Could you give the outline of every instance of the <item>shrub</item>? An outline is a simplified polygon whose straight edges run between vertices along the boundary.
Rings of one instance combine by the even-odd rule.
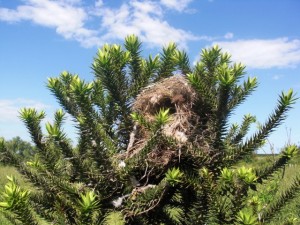
[[[127,36],[123,49],[120,45],[104,45],[98,52],[92,66],[96,78],[91,82],[87,82],[68,72],[62,72],[59,77],[48,79],[48,87],[63,108],[55,113],[54,122],[46,124],[46,134],[42,133],[41,122],[45,117],[45,112],[39,112],[31,108],[21,109],[20,116],[26,125],[37,150],[36,157],[25,164],[15,153],[7,149],[3,141],[0,144],[1,151],[19,171],[37,187],[39,192],[27,194],[24,203],[6,208],[8,198],[0,197],[3,210],[11,210],[17,218],[22,218],[22,213],[31,215],[25,223],[36,224],[35,215],[43,218],[50,223],[62,224],[256,224],[269,221],[299,190],[300,177],[295,177],[288,188],[282,191],[280,197],[264,208],[258,207],[258,199],[255,195],[257,185],[272,179],[274,173],[284,167],[296,153],[298,148],[294,145],[286,146],[276,161],[261,168],[235,167],[238,163],[261,147],[270,133],[282,123],[296,99],[292,90],[281,93],[276,107],[269,117],[251,137],[245,137],[255,117],[251,115],[245,115],[240,125],[229,123],[230,114],[257,88],[257,78],[248,78],[244,79],[246,67],[239,63],[231,63],[229,54],[223,52],[216,46],[202,51],[201,60],[191,67],[186,53],[177,49],[176,45],[172,43],[164,47],[160,56],[141,58],[141,43],[136,36]],[[79,137],[77,146],[72,146],[62,127],[66,113],[70,114],[75,122]],[[10,179],[10,185],[14,185],[14,180]]]

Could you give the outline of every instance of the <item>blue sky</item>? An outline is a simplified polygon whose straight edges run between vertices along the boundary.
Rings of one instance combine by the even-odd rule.
[[[136,34],[143,40],[144,54],[157,54],[162,46],[173,40],[188,52],[192,63],[198,59],[202,48],[209,47],[216,44],[232,54],[233,61],[241,62],[247,66],[248,76],[257,76],[260,84],[257,90],[236,112],[232,118],[232,122],[239,122],[244,114],[249,113],[257,116],[258,121],[264,122],[276,106],[277,98],[281,91],[286,91],[292,88],[300,95],[300,31],[299,27],[300,17],[300,0],[233,0],[229,1],[221,0],[132,0],[122,1],[96,0],[0,0],[0,135],[8,139],[18,135],[26,140],[30,140],[29,134],[18,117],[18,110],[23,107],[34,107],[47,112],[47,120],[51,120],[53,112],[59,107],[55,99],[46,88],[47,77],[57,76],[64,70],[79,74],[81,78],[90,81],[94,78],[90,66],[98,48],[105,43],[121,43],[127,34]],[[290,112],[287,120],[270,137],[265,150],[272,148],[277,151],[289,141],[300,144],[300,100]],[[69,122],[66,129],[74,139],[74,133]]]

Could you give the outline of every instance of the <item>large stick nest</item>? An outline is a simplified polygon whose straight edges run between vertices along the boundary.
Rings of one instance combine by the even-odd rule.
[[[165,144],[164,142],[156,144],[147,155],[147,160],[157,165],[165,165],[174,159],[180,157],[180,150],[183,145],[187,145],[195,132],[195,126],[197,123],[199,118],[193,111],[193,106],[197,98],[196,92],[194,90],[188,82],[185,77],[178,75],[163,80],[147,87],[138,95],[133,105],[133,111],[143,115],[148,122],[152,122],[155,120],[155,116],[162,108],[170,110],[170,119],[166,125],[162,129],[162,134],[167,138],[172,138],[176,143],[172,145]],[[126,158],[130,158],[137,154],[149,143],[150,131],[138,125],[136,125],[133,132],[131,133],[130,140],[127,150]]]

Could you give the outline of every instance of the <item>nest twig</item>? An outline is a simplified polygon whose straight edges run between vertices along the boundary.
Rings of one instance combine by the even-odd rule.
[[[157,165],[167,165],[174,157],[179,156],[180,158],[180,151],[181,147],[191,141],[191,137],[195,138],[196,127],[195,126],[199,119],[197,114],[193,110],[193,106],[197,99],[197,95],[195,91],[186,79],[186,78],[180,75],[176,75],[146,87],[137,97],[133,105],[133,110],[142,115],[148,122],[152,122],[155,120],[155,116],[161,108],[169,109],[170,115],[170,120],[162,129],[162,134],[168,138],[172,138],[176,142],[176,146],[170,146],[160,143],[155,146],[147,155],[148,161]],[[126,157],[130,158],[139,153],[147,144],[151,135],[149,131],[138,125],[136,125],[131,135],[129,145],[128,145]]]

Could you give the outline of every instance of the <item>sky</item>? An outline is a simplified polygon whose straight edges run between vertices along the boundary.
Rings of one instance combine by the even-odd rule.
[[[244,114],[250,113],[256,116],[259,123],[264,123],[276,107],[279,94],[292,88],[300,98],[300,32],[299,26],[300,18],[300,1],[296,0],[137,0],[118,1],[106,0],[0,0],[0,136],[9,139],[18,135],[25,140],[30,141],[29,134],[18,116],[20,108],[27,107],[33,107],[39,110],[45,110],[47,114],[45,121],[52,121],[53,112],[60,108],[55,98],[46,87],[48,77],[57,77],[63,71],[79,74],[80,78],[89,81],[93,80],[91,65],[99,47],[106,43],[123,43],[124,37],[129,34],[136,34],[143,42],[143,55],[155,55],[160,52],[162,47],[172,41],[187,52],[192,64],[199,60],[202,49],[218,44],[225,51],[231,53],[233,62],[241,62],[246,65],[247,76],[256,76],[259,82],[259,86],[246,102],[237,109],[231,119],[232,122],[240,122]],[[300,99],[290,111],[286,120],[268,139],[268,143],[261,151],[270,152],[271,150],[277,152],[288,143],[300,144]],[[75,140],[75,132],[72,128],[72,122],[68,120],[64,130]],[[251,132],[255,132],[256,127],[252,127]]]

